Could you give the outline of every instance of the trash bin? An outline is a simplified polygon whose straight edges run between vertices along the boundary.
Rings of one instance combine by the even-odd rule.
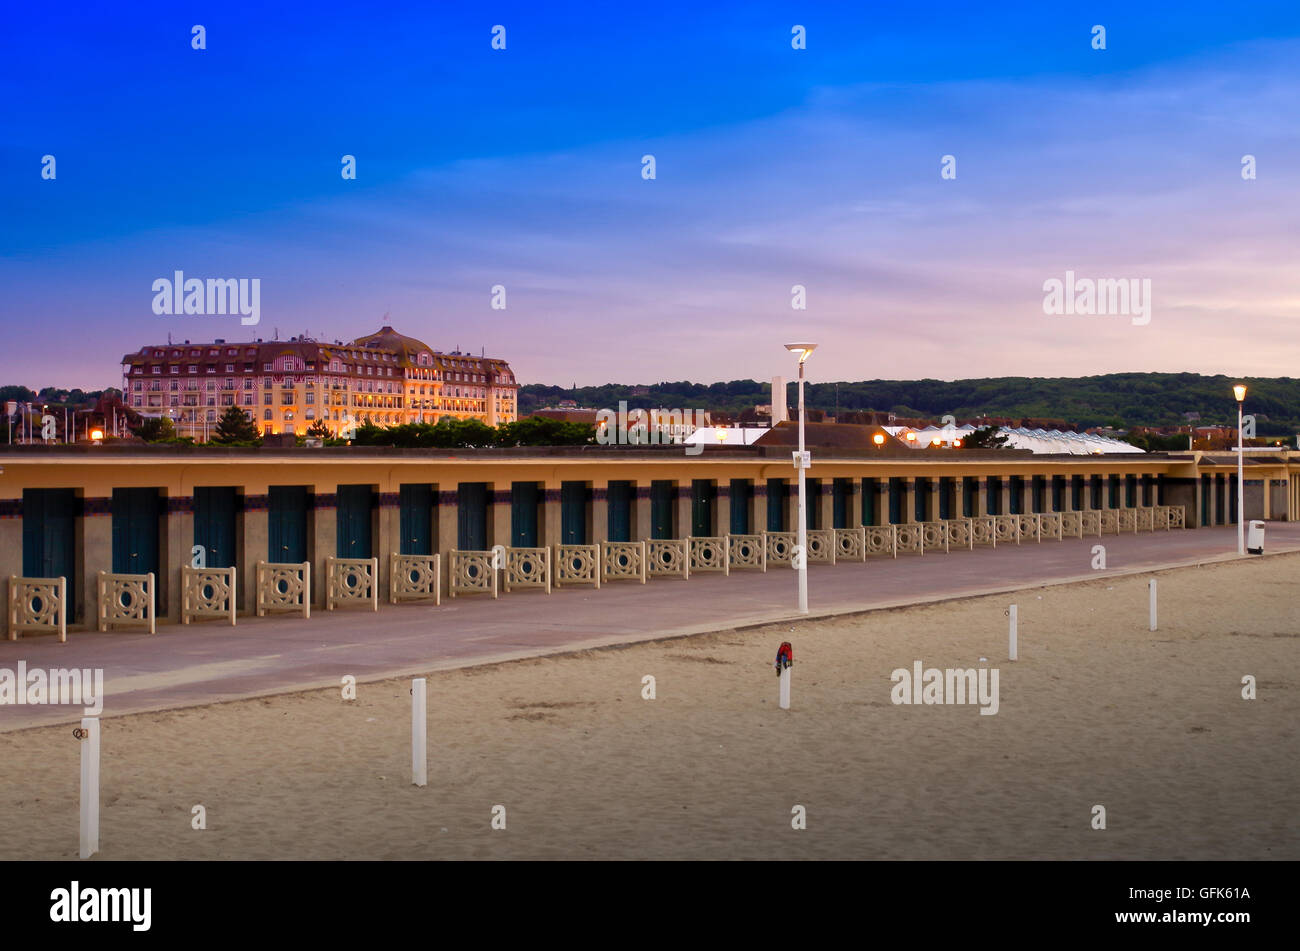
[[[1265,523],[1261,520],[1251,520],[1248,524],[1247,540],[1246,545],[1247,551],[1254,554],[1262,554],[1264,541],[1264,527]]]

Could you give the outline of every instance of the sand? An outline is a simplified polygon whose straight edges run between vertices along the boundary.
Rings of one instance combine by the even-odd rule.
[[[1117,578],[840,618],[769,626],[429,675],[429,785],[410,785],[409,680],[361,684],[352,703],[330,690],[103,720],[101,859],[490,859],[637,858],[1090,859],[1300,859],[1297,781],[1300,663],[1299,553],[1160,572],[1161,627],[1147,631],[1147,576]],[[76,858],[79,744],[63,726],[0,734],[0,859]],[[997,667],[1000,711],[984,717],[977,706],[894,705],[890,672],[918,660],[928,667]],[[794,643],[793,709],[780,711],[772,660],[782,639]],[[1020,661],[1008,662],[1006,606],[1019,603]],[[1243,700],[1241,678],[1255,676],[1259,698]],[[206,808],[207,829],[190,828],[195,804]],[[641,699],[644,675],[656,677],[656,700]],[[1091,828],[1095,804],[1106,807],[1106,830]],[[791,829],[795,805],[806,809],[806,830]],[[490,827],[495,805],[505,806],[505,830]]]

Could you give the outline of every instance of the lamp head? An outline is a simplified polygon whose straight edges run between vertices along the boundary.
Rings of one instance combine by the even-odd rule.
[[[790,343],[785,345],[786,349],[792,352],[799,354],[799,363],[803,364],[818,345],[815,343]]]
[[[885,439],[884,435],[880,433],[876,433],[872,438],[876,446],[880,446],[884,444]]]
[[[1247,389],[1246,385],[1242,384],[1233,385],[1233,390],[1235,398],[1239,403],[1244,401],[1246,395]]]

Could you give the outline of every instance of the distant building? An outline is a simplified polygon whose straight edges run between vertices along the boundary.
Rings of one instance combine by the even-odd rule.
[[[417,422],[435,423],[442,419],[478,419],[491,426],[517,419],[517,383],[507,362],[456,351],[446,354],[387,326],[349,343],[324,344],[306,337],[272,341],[190,343],[151,345],[123,357],[124,402],[142,416],[171,418],[182,435],[202,435],[230,406],[240,406],[264,434],[302,434],[320,420],[335,434],[348,423],[384,426]]]

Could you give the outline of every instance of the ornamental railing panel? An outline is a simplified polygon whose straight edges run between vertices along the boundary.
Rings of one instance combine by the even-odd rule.
[[[866,561],[866,550],[865,527],[860,526],[855,528],[834,529],[837,561]]]
[[[448,555],[448,593],[451,598],[467,594],[489,594],[496,599],[499,593],[499,583],[497,570],[498,554],[491,550],[449,550]]]
[[[229,621],[231,627],[236,625],[237,600],[236,591],[236,568],[197,568],[183,564],[181,568],[182,592],[181,622],[186,625],[197,619],[221,618]]]
[[[1120,530],[1120,523],[1118,511],[1114,509],[1104,509],[1099,512],[1100,520],[1099,535],[1110,534],[1118,534]]]
[[[747,569],[766,571],[767,565],[767,546],[762,534],[734,534],[729,536],[729,556],[731,570]]]
[[[956,548],[973,549],[974,535],[972,519],[966,518],[948,519],[948,534],[949,550]]]
[[[1060,538],[1069,537],[1082,538],[1083,517],[1084,513],[1075,511],[1060,513]]]
[[[1136,510],[1131,508],[1117,510],[1117,517],[1118,533],[1125,533],[1136,532],[1137,528],[1137,523]]]
[[[1040,516],[1035,513],[1023,513],[1012,516],[1016,519],[1019,538],[1023,541],[1041,541],[1040,528]]]
[[[1078,513],[1040,513],[1038,517],[1038,536],[1040,541],[1044,539],[1062,540],[1064,533],[1064,514],[1076,515]]]
[[[688,536],[688,543],[690,571],[721,571],[724,575],[729,574],[728,543],[727,536]]]
[[[258,561],[256,575],[256,614],[260,617],[270,613],[299,613],[305,618],[310,618],[311,598],[311,562],[295,563],[273,563]]]
[[[378,611],[378,557],[364,558],[350,558],[329,556],[326,560],[327,575],[326,610],[334,610],[340,606],[369,606],[372,611]]]
[[[1168,527],[1171,529],[1182,529],[1186,528],[1186,514],[1185,507],[1180,505],[1168,506]]]
[[[942,550],[946,553],[949,549],[949,530],[947,521],[935,521],[920,523],[923,535],[923,550],[928,551]]]
[[[685,579],[689,579],[690,561],[687,539],[651,539],[646,541],[647,575],[654,577],[664,577],[679,576]]]
[[[823,563],[834,564],[836,559],[836,547],[833,529],[808,529],[805,534],[807,547],[807,563]]]
[[[8,616],[7,635],[10,640],[17,640],[20,633],[57,633],[61,642],[66,642],[67,602],[67,586],[65,577],[43,578],[10,576],[8,586]]]
[[[897,557],[897,541],[894,524],[875,526],[864,526],[865,534],[866,551],[868,555],[887,555],[891,557]]]
[[[792,563],[794,551],[797,541],[797,534],[793,532],[764,532],[767,548],[766,559],[769,566],[777,565],[787,566]]]
[[[972,524],[972,545],[988,545],[996,547],[997,541],[997,529],[996,516],[986,516],[974,516],[970,520]]]
[[[150,634],[156,633],[156,581],[154,573],[132,574],[112,573],[100,571],[97,576],[98,630],[102,632],[110,628],[147,626]]]
[[[604,541],[600,543],[602,576],[605,582],[621,580],[638,581],[642,584],[646,584],[647,572],[646,542],[642,541],[628,542],[616,542]]]
[[[1001,544],[1012,543],[1019,544],[1020,540],[1019,534],[1020,520],[1018,515],[995,515],[994,520],[994,525],[997,542]]]
[[[1136,519],[1135,531],[1153,531],[1155,527],[1155,514],[1152,507],[1143,507],[1134,510]]]
[[[506,594],[517,588],[530,589],[543,589],[548,595],[551,590],[551,567],[550,563],[551,549],[542,547],[506,547],[503,574],[503,586]]]
[[[1095,510],[1080,512],[1080,523],[1081,537],[1091,536],[1095,535],[1099,537],[1102,533],[1102,515],[1101,511]]]
[[[896,551],[900,553],[911,553],[924,554],[924,532],[920,523],[895,524]]]
[[[601,580],[600,565],[600,549],[598,545],[572,544],[560,544],[555,546],[554,577],[555,586],[587,584],[599,589]]]
[[[390,553],[389,600],[394,604],[404,601],[434,600],[435,605],[440,605],[441,587],[441,558],[439,554],[418,555]]]

